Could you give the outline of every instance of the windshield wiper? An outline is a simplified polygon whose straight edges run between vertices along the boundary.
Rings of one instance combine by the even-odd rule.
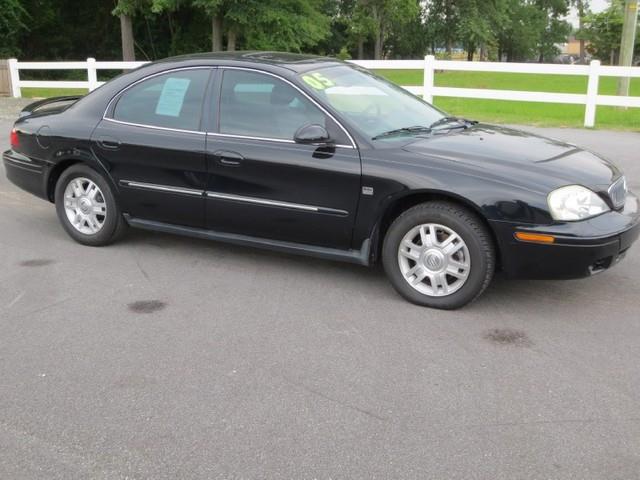
[[[462,118],[450,116],[446,116],[432,123],[429,127],[432,129],[439,126],[446,125],[454,123],[457,124],[448,127],[449,129],[458,128],[467,128],[471,125],[478,123],[477,121],[467,120]]]
[[[376,140],[382,138],[396,135],[404,133],[427,133],[431,131],[431,127],[416,125],[417,126],[404,127],[383,132],[373,137],[372,136],[372,140]]]

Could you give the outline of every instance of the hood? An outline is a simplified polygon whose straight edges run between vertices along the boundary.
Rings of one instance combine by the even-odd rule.
[[[448,134],[438,134],[427,137],[416,137],[415,141],[402,148],[407,151],[427,157],[455,162],[502,177],[506,181],[523,185],[542,192],[548,192],[563,185],[576,184],[583,185],[595,191],[605,191],[621,173],[616,166],[604,159],[590,152],[573,145],[522,131],[503,127],[480,124],[464,130],[453,130]]]

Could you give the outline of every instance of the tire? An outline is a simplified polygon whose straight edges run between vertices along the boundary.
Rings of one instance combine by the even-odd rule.
[[[115,241],[122,235],[126,228],[126,223],[117,204],[112,188],[102,175],[95,170],[84,164],[75,164],[63,171],[57,182],[54,195],[56,210],[59,219],[68,235],[80,244],[91,246],[105,246]]]
[[[490,233],[485,225],[474,213],[453,203],[442,201],[433,201],[412,207],[397,217],[387,231],[383,245],[382,258],[384,269],[394,288],[407,300],[418,305],[447,310],[459,308],[477,299],[491,282],[495,267],[495,247]]]

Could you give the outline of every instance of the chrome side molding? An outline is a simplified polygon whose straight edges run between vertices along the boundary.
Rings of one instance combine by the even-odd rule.
[[[325,207],[302,204],[272,200],[254,197],[249,197],[230,194],[226,194],[217,192],[212,192],[206,191],[206,197],[224,200],[278,207],[305,211],[319,213],[323,213],[342,216],[347,216],[349,212],[342,210]]]
[[[302,204],[297,203],[236,195],[188,188],[163,185],[127,180],[120,180],[120,185],[133,188],[170,193],[174,193],[198,196],[205,196],[209,198],[245,203],[298,210],[307,212],[327,214],[341,216],[348,216],[350,212],[343,210],[326,207]]]
[[[177,193],[191,195],[201,196],[204,194],[204,190],[199,190],[179,187],[175,187],[148,183],[125,180],[121,180],[120,183],[121,185],[133,188],[137,188],[149,190],[166,192],[171,193]]]

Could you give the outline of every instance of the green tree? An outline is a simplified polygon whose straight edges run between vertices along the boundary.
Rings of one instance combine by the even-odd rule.
[[[330,20],[328,30],[328,34],[312,49],[317,52],[324,55],[337,56],[340,58],[353,58],[351,50],[355,50],[357,46],[357,40],[352,34],[350,17],[356,0],[322,0],[320,9]]]
[[[203,10],[204,12],[211,21],[211,51],[219,51],[223,49],[223,19],[225,7],[224,0],[192,0],[192,5]],[[173,3],[180,3],[180,0],[169,0]]]
[[[374,46],[374,59],[381,59],[385,52],[385,43],[394,31],[399,31],[418,15],[420,11],[418,0],[359,0],[356,5],[356,10],[354,14],[354,20],[360,25],[360,29],[363,35],[370,34],[373,36]]]
[[[571,30],[570,25],[564,19],[568,11],[568,0],[505,0],[502,17],[496,29],[497,33],[499,57],[506,56],[507,61],[525,61],[535,58],[540,62],[549,60],[559,53],[556,44],[565,42]]]
[[[571,25],[564,19],[568,13],[569,5],[568,0],[535,0],[534,4],[536,15],[531,19],[535,23],[539,31],[537,45],[538,61],[541,63],[550,60],[560,52],[556,44],[565,42],[571,32]]]
[[[135,40],[133,28],[133,19],[135,15],[150,8],[150,2],[146,0],[118,0],[115,8],[112,13],[120,19],[122,58],[123,61],[135,61]]]
[[[576,37],[579,41],[579,49],[580,63],[584,63],[585,61],[586,50],[585,47],[584,21],[586,17],[590,12],[590,0],[571,0],[571,4],[576,8],[578,16],[579,25],[576,33]]]
[[[619,53],[623,22],[623,13],[624,3],[620,0],[612,0],[610,6],[602,12],[588,14],[584,20],[584,37],[589,43],[586,50],[595,57],[612,65],[616,64]],[[636,53],[640,55],[640,31],[636,39]]]
[[[0,44],[0,58],[18,56],[21,52],[19,45],[20,34],[28,29],[25,22],[28,15],[20,0],[0,0],[0,37],[2,41]]]
[[[234,10],[229,10],[226,17],[236,20],[245,37],[246,43],[250,49],[273,50],[281,50],[299,52],[310,50],[329,35],[330,17],[322,11],[322,0],[272,0],[268,3],[260,0],[255,0],[255,17],[244,16],[240,12],[244,8],[238,7]]]
[[[19,45],[22,58],[31,60],[82,59],[90,56],[101,59],[118,59],[120,48],[117,20],[111,13],[114,8],[114,0],[98,0],[91,2],[79,2],[75,0],[19,0],[28,15],[28,31],[21,32]],[[51,78],[68,72],[28,72],[24,75],[36,76],[42,73]],[[72,72],[76,75],[82,72]]]
[[[337,9],[336,20],[332,25],[333,28],[344,28],[346,43],[355,49],[357,59],[365,59],[365,45],[373,36],[375,25],[373,19],[369,17],[368,13],[361,3],[361,0],[337,0]]]
[[[501,24],[505,22],[505,4],[504,0],[458,0],[457,23],[457,36],[462,44],[467,54],[467,60],[472,61],[476,50],[480,47],[482,60],[486,57],[487,48],[494,45],[497,40],[496,32]]]
[[[329,34],[330,17],[322,13],[323,0],[271,0],[267,2],[255,0],[153,0],[153,12],[176,11],[189,5],[204,12],[211,23],[211,51],[223,50],[223,41],[226,34],[228,50],[235,50],[240,40],[244,41],[244,47],[250,49],[276,49],[298,51],[312,47]]]
[[[432,45],[432,35],[424,18],[424,10],[421,8],[419,14],[407,19],[402,28],[394,28],[386,42],[386,47],[390,54],[390,58],[419,58],[424,56],[430,49]]]
[[[435,43],[446,48],[447,58],[451,58],[453,46],[458,40],[460,16],[460,8],[459,2],[448,0],[432,0],[428,2],[427,19],[427,23],[433,26],[433,34],[435,38]]]

